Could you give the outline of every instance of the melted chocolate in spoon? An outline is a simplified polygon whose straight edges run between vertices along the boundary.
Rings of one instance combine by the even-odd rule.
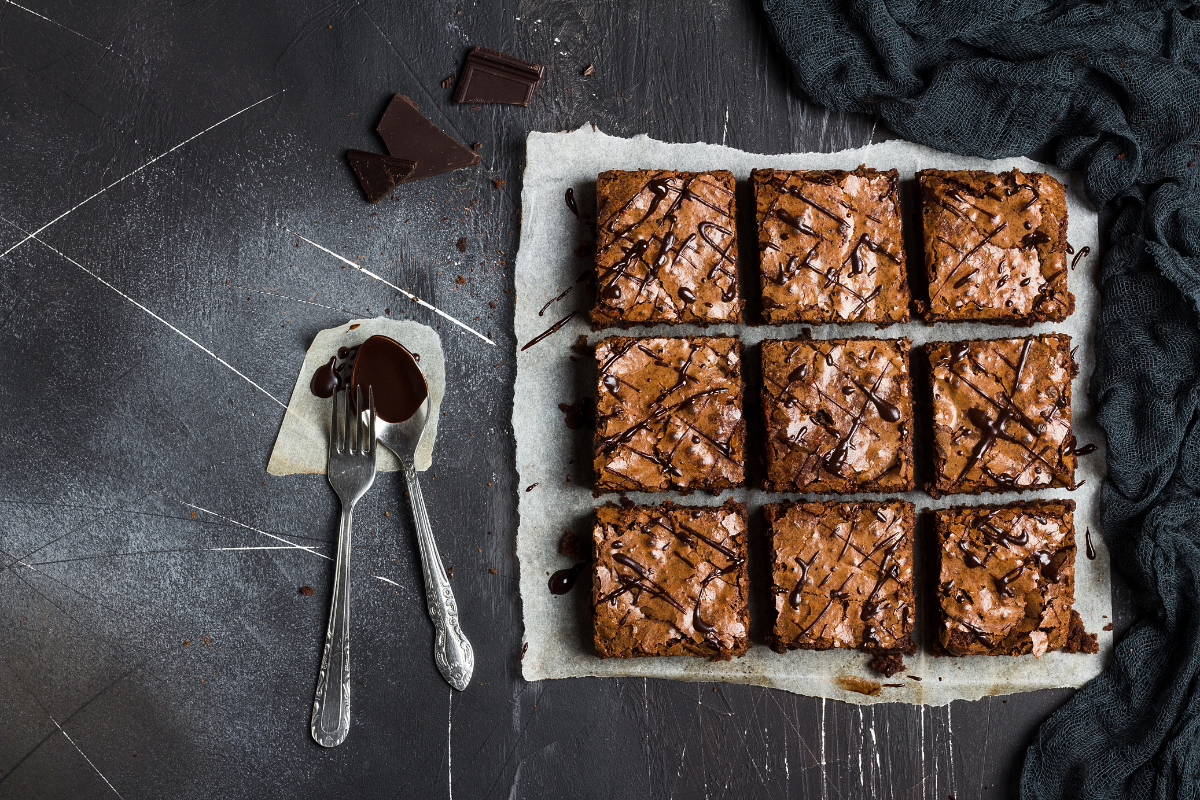
[[[376,413],[384,422],[397,423],[410,419],[419,409],[429,393],[426,381],[412,353],[399,343],[385,336],[373,336],[360,346],[350,381],[351,398],[361,386],[363,398],[367,397],[369,387],[374,389]]]

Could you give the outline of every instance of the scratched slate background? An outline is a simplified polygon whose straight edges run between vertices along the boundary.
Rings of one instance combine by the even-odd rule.
[[[527,684],[519,678],[520,615],[514,547],[516,482],[510,415],[514,374],[511,281],[526,131],[572,129],[590,120],[612,134],[717,142],[759,152],[845,149],[888,136],[872,119],[831,113],[794,97],[755,2],[522,0],[466,6],[448,2],[69,2],[0,0],[0,538],[0,798],[421,797],[740,797],[752,785],[760,797],[1010,797],[1022,753],[1038,723],[1068,695],[1061,690],[929,709],[898,706],[855,707],[748,686],[594,679]],[[308,722],[331,584],[337,502],[321,476],[267,477],[264,466],[305,348],[316,331],[351,317],[383,313],[441,326],[449,381],[434,468],[425,477],[427,502],[478,658],[473,686],[457,695],[435,673],[416,550],[396,475],[380,475],[356,514],[353,591],[353,712],[350,739],[330,752],[311,742]],[[383,151],[373,126],[392,92],[408,93],[434,121],[466,143],[482,142],[483,165],[404,188],[377,208],[364,203],[341,153],[349,147]],[[548,75],[530,108],[455,106],[441,85],[473,43],[546,63]],[[492,348],[280,228],[285,226],[363,265],[495,338]],[[1117,632],[1128,626],[1135,604],[1119,586]]]

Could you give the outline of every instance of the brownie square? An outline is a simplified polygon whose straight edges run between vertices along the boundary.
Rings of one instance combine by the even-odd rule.
[[[939,610],[937,645],[949,655],[1038,655],[1051,650],[1095,651],[1094,641],[1083,647],[1072,641],[1073,628],[1083,626],[1073,608],[1076,545],[1073,524],[1074,502],[1068,499],[970,507],[956,507],[935,511],[935,528],[939,552],[939,577],[936,594]]]
[[[915,486],[912,450],[913,406],[909,364],[909,339],[861,339],[827,340],[764,340],[761,345],[766,444],[764,489],[774,491],[857,493],[912,490]]]
[[[725,170],[698,173],[657,170],[602,172],[597,179],[597,221],[596,266],[598,299],[590,317],[597,327],[625,327],[639,324],[741,322],[742,301],[739,297],[735,216],[734,176]]]
[[[639,338],[612,337],[596,345],[598,371],[594,462],[597,492],[654,491],[701,489],[714,492],[743,485],[745,425],[742,412],[741,343],[736,337]]]
[[[897,170],[879,171],[861,166],[855,171],[807,171],[755,170],[751,173],[756,206],[763,318],[769,323],[804,322],[813,324],[871,322],[884,326],[909,320],[910,297],[901,231]]]
[[[925,170],[917,173],[922,209],[925,262],[929,303],[920,307],[927,321],[977,321],[1028,326],[1039,321],[1062,321],[1074,311],[1074,296],[1068,291],[1067,238],[1067,209],[1064,188],[1055,178],[1039,173],[1025,174],[1016,169],[999,174],[977,171]]]
[[[746,563],[747,512],[743,504],[730,500],[718,507],[686,507],[667,502],[660,506],[618,506],[611,503],[597,508],[594,530],[593,602],[595,650],[600,657],[668,656],[689,654],[723,660],[744,655],[749,645],[748,578]]]
[[[776,620],[768,643],[778,652],[793,649],[857,648],[872,652],[916,652],[911,635],[914,622],[913,577],[913,542],[914,504],[895,499],[888,502],[839,503],[833,502],[784,503],[764,506],[770,544],[771,571]]]
[[[1023,338],[930,343],[924,347],[930,366],[933,421],[934,480],[928,489],[931,495],[1025,490],[1052,487],[1075,488],[1074,477],[1077,459],[1071,425],[1071,381],[1076,372],[1069,335],[1051,334]]]

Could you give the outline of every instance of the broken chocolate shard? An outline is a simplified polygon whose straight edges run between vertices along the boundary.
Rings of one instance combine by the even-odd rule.
[[[419,180],[479,163],[481,157],[445,133],[421,113],[415,103],[405,95],[397,94],[389,104],[376,129],[385,143],[390,154],[395,157],[415,161],[418,166],[404,182]]]
[[[518,59],[501,52],[487,48],[474,46],[469,53],[453,99],[458,103],[495,103],[528,106],[545,71],[544,66]]]
[[[385,197],[399,184],[411,176],[416,168],[416,161],[359,150],[352,149],[347,151],[346,156],[352,167],[369,202],[378,203]]]
[[[589,77],[595,74],[595,68],[593,64],[589,64],[582,72],[582,76]]]

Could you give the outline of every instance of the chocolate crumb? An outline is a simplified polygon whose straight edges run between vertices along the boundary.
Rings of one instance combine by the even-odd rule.
[[[315,590],[309,586],[303,586],[299,588],[299,594],[306,596],[311,596],[315,594]]]
[[[472,149],[476,151],[480,150],[482,146],[482,142],[476,142],[472,144]],[[476,109],[471,109],[474,110]]]
[[[466,237],[461,237],[457,240],[456,245],[457,249],[461,252],[465,252],[467,245],[467,241]]]
[[[572,351],[579,355],[590,355],[591,351],[588,343],[588,339],[586,335],[580,335],[575,342],[571,346]]]
[[[572,530],[566,530],[560,541],[559,550],[562,555],[577,561],[584,561],[591,559],[591,545],[590,540]]]
[[[521,653],[521,659],[524,658],[529,646],[529,642],[525,642],[522,648]]]
[[[1111,632],[1114,628],[1113,623],[1110,622],[1103,626],[1102,630]]]
[[[586,77],[591,76],[595,74],[595,68],[593,64],[590,64],[583,70],[582,75]]]
[[[494,574],[492,575],[498,574],[496,569],[493,568],[489,568],[489,573]]]
[[[921,677],[909,674],[910,675],[906,675],[910,680],[919,681],[917,682],[923,681]]]
[[[869,663],[869,667],[889,678],[897,673],[902,671],[905,667],[902,655],[898,653],[881,653],[874,656]]]
[[[506,184],[506,180],[494,179],[493,178],[492,182],[495,188],[499,189]]]
[[[1062,648],[1064,652],[1073,653],[1082,652],[1092,654],[1098,653],[1097,634],[1091,634],[1087,633],[1079,613],[1072,608],[1066,644]]]
[[[466,279],[464,276],[460,275],[456,277],[456,283],[460,285],[461,285],[466,283]]]
[[[489,306],[494,309],[498,306],[497,305],[495,301],[489,301]]]

